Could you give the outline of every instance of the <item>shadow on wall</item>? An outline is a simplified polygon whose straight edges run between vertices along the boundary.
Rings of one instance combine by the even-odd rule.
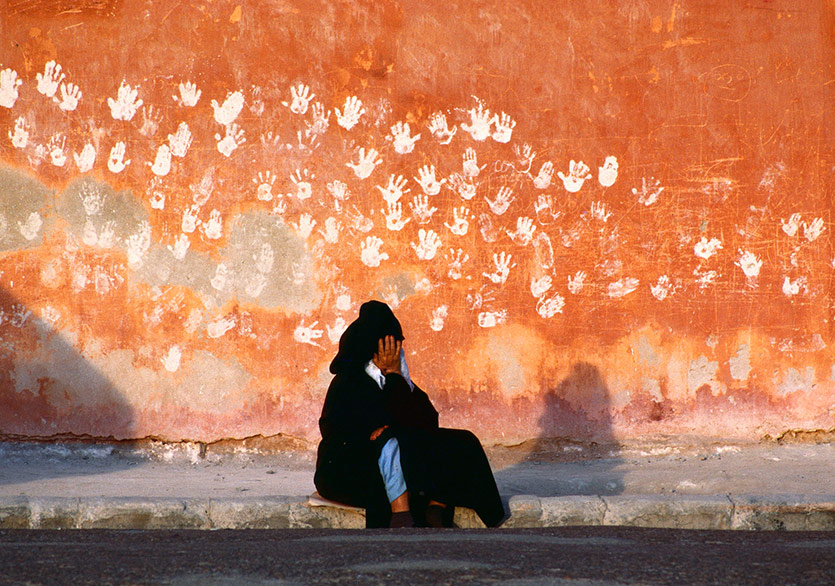
[[[505,498],[523,494],[532,494],[542,497],[580,495],[615,495],[623,492],[624,480],[617,466],[623,461],[618,457],[619,447],[612,431],[610,408],[610,393],[598,368],[590,363],[578,362],[573,365],[567,377],[545,394],[542,416],[539,421],[539,437],[531,443],[530,451],[521,462],[497,471],[495,475],[500,491]],[[577,404],[587,405],[587,409],[576,409]]]
[[[51,477],[80,475],[101,472],[101,462],[90,461],[81,447],[84,442],[134,437],[134,412],[115,385],[98,371],[80,352],[68,337],[53,326],[53,321],[61,319],[56,315],[37,316],[6,290],[0,288],[0,441],[0,454],[0,485],[21,484]],[[106,458],[106,464],[111,471],[113,466],[132,466],[137,463],[124,458]],[[88,454],[110,454],[113,448],[88,450]],[[40,447],[33,442],[44,442]]]

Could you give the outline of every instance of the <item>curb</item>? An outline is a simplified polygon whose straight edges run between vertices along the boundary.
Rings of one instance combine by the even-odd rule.
[[[19,496],[0,499],[0,529],[197,529],[364,528],[365,514],[361,509],[326,505],[300,497],[201,499],[177,499],[128,497],[118,498],[42,498]],[[503,528],[526,528],[573,526],[616,526],[716,530],[835,530],[835,495],[816,496],[796,495],[759,496],[635,495],[543,497],[520,495],[509,498],[510,515]],[[481,528],[485,527],[472,510],[457,508],[455,522],[460,528]]]

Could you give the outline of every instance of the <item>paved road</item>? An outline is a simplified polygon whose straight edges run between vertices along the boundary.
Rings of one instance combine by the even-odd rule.
[[[174,531],[109,531],[105,530],[57,531],[0,530],[0,584],[166,584],[182,586],[249,584],[259,585],[318,584],[470,584],[594,586],[630,584],[729,584],[738,585],[831,584],[835,571],[835,533],[784,532],[719,532],[617,528],[562,528],[558,529],[478,531],[453,530],[371,531],[306,530]]]

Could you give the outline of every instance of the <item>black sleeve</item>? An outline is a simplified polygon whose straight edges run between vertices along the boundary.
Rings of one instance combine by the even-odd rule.
[[[405,427],[414,427],[426,429],[433,429],[438,428],[438,414],[426,393],[417,386],[412,390],[400,374],[391,373],[386,376],[386,381],[383,390],[387,397],[387,408],[396,423]]]
[[[368,439],[372,432],[382,426],[389,425],[393,422],[377,385],[369,378],[367,382],[357,377],[336,376],[332,382],[327,393],[319,424],[322,437],[326,439],[335,436],[354,439]]]

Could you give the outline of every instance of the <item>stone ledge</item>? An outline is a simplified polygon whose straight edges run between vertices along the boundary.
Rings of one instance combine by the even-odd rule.
[[[835,530],[835,495],[816,496],[798,495],[785,495],[765,497],[753,495],[739,495],[729,497],[734,506],[732,529],[752,530]]]

